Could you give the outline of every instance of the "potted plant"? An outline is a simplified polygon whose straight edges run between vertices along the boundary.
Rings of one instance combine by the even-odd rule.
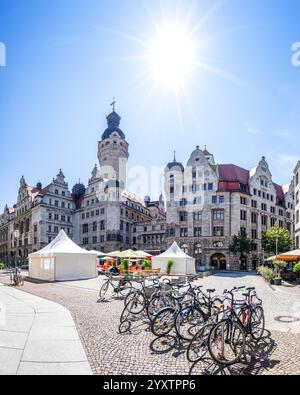
[[[274,279],[274,285],[282,285],[282,272],[286,267],[286,262],[279,260],[275,260],[273,263],[273,264],[275,267],[276,275]]]
[[[171,275],[171,271],[173,266],[174,266],[174,261],[172,260],[168,260],[167,264],[166,273],[167,275]]]
[[[121,270],[122,271],[126,274],[130,273],[129,272],[129,261],[125,259],[121,262],[121,263],[119,267]]]
[[[152,266],[151,261],[147,260],[144,260],[141,265],[143,271],[144,270],[151,269]]]
[[[297,284],[300,284],[300,262],[296,264],[293,269],[293,272],[297,274],[298,276],[296,280]]]
[[[0,270],[4,270],[5,268],[5,267],[4,263],[0,262]]]

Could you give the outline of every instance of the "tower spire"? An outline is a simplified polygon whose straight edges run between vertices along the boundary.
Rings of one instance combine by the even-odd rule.
[[[176,151],[174,149],[174,162],[176,162]]]

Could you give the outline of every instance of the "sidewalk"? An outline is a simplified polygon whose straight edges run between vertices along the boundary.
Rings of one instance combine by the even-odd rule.
[[[0,285],[0,375],[38,375],[42,374],[51,375],[91,375],[92,372],[73,320],[68,310],[57,304],[7,286]]]

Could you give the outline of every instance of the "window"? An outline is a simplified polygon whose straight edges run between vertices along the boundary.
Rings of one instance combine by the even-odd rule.
[[[59,221],[59,215],[57,214],[54,215],[54,220],[57,221]]]
[[[222,227],[216,226],[218,227],[213,227],[213,236],[224,236],[224,227]]]
[[[247,205],[247,199],[246,198],[241,196],[240,199],[240,204],[243,205]]]
[[[182,207],[187,206],[187,200],[186,199],[182,199],[180,202],[180,206]]]
[[[98,208],[96,211],[96,216],[99,216],[100,212],[100,210]]]
[[[208,190],[211,191],[213,190],[213,183],[208,183]]]
[[[217,196],[212,196],[212,204],[217,204],[218,201]]]
[[[223,196],[219,196],[219,204],[224,204],[225,202],[225,197]]]
[[[255,213],[251,213],[251,221],[253,224],[257,224],[258,215]]]
[[[82,214],[82,219],[85,219],[85,213]]]
[[[55,201],[55,206],[58,207],[59,205],[59,203],[56,199]]]
[[[195,227],[194,230],[194,237],[201,237],[202,233],[202,228],[200,227]]]
[[[48,216],[49,220],[52,220],[52,213],[49,213],[49,218]]]
[[[87,224],[85,224],[81,227],[83,227],[83,233],[88,233],[89,229],[89,225]]]
[[[252,208],[257,208],[257,201],[256,200],[252,200],[251,203]]]
[[[224,221],[224,210],[213,210],[213,220],[216,221]]]
[[[246,228],[242,227],[241,226],[240,231],[241,235],[243,236],[247,236],[247,233]]]
[[[182,213],[181,211],[179,215],[180,219],[180,222],[186,222],[188,219],[188,213],[184,211],[182,211]]]
[[[58,189],[55,189],[55,195],[59,195],[59,193]]]
[[[54,229],[54,233],[58,233],[59,231],[59,230],[58,226],[55,226]]]
[[[257,239],[257,230],[256,229],[252,229],[251,233],[252,239]]]
[[[188,228],[181,228],[180,231],[180,237],[188,237]]]
[[[196,221],[200,221],[202,216],[201,212],[195,212],[194,215],[194,220]]]
[[[89,238],[83,238],[83,245],[88,245],[89,243]]]
[[[97,244],[97,236],[93,236],[93,244]]]
[[[61,217],[61,221],[64,222],[65,222],[66,218],[65,215],[62,215]]]
[[[101,221],[100,224],[100,230],[105,230],[105,221]]]
[[[240,215],[240,220],[242,221],[246,221],[247,219],[247,212],[243,210],[241,210]]]
[[[93,211],[91,211],[91,217],[94,217],[95,216],[95,212]]]
[[[93,231],[96,232],[97,230],[97,222],[94,222],[93,225]]]

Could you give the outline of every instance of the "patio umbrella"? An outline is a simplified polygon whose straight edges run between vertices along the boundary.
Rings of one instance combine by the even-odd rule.
[[[154,257],[149,253],[147,253],[143,251],[137,251],[137,253],[142,257],[146,257],[144,258],[150,257]]]
[[[278,255],[277,259],[280,260],[289,262],[300,261],[300,249],[296,250],[281,254],[282,255]]]
[[[272,262],[278,259],[278,257],[276,256],[271,256],[273,257],[269,257],[269,258],[265,260],[268,262]]]
[[[129,250],[118,252],[112,253],[108,255],[117,258],[126,259],[135,258],[140,259],[145,258],[145,255],[140,254],[138,251],[134,251],[130,249]]]

